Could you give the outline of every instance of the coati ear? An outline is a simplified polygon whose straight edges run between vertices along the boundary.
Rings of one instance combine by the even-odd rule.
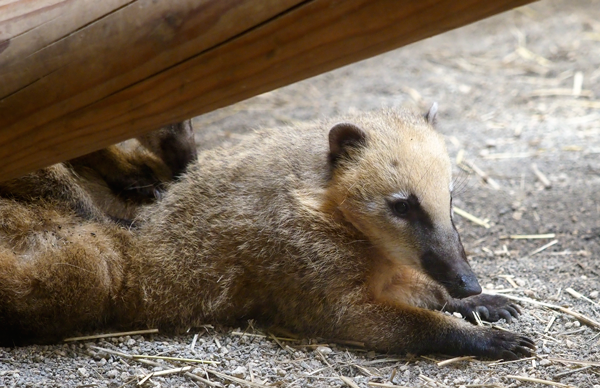
[[[437,118],[438,106],[437,102],[434,102],[427,113],[424,115],[426,122],[432,126],[435,126],[437,122]]]
[[[351,123],[343,122],[335,125],[330,129],[329,136],[329,144],[330,148],[329,159],[333,165],[342,156],[347,154],[349,147],[360,147],[365,145],[366,141],[366,134],[361,128]]]

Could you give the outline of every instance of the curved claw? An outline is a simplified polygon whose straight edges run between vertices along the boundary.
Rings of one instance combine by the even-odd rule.
[[[512,321],[512,316],[509,311],[505,310],[500,310],[498,313],[499,316],[504,319],[507,323],[511,323]]]
[[[530,348],[530,349],[535,350],[536,348],[535,342],[527,337],[521,337],[521,342],[520,340],[519,345]]]
[[[517,316],[519,315],[522,314],[522,312],[520,308],[521,307],[515,304],[511,304],[507,307],[510,307],[516,311],[517,313],[518,314],[514,316]]]
[[[490,314],[490,313],[487,307],[483,306],[477,306],[475,309],[475,310],[479,315],[482,319],[486,320],[489,318]]]
[[[508,305],[510,306],[506,306],[505,308],[511,316],[517,318],[520,314],[520,312],[516,310],[513,306],[514,305]]]
[[[506,298],[502,296],[496,295],[482,294],[458,300],[454,300],[450,306],[450,310],[460,312],[469,322],[476,323],[474,312],[478,313],[481,318],[487,321],[494,322],[503,319],[508,323],[511,323],[513,318],[518,318],[521,313],[520,307],[512,303]]]

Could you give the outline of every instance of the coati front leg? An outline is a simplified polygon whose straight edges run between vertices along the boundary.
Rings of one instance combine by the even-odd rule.
[[[444,287],[421,272],[406,266],[397,267],[390,263],[384,261],[377,266],[374,275],[370,278],[368,303],[358,309],[360,315],[363,309],[371,310],[371,314],[380,316],[379,322],[372,322],[371,325],[388,324],[398,326],[390,331],[403,338],[398,348],[413,353],[423,353],[432,352],[453,355],[472,355],[490,358],[512,359],[530,355],[535,346],[528,338],[507,332],[470,325],[461,320],[430,310],[443,310],[451,312],[459,312],[470,320],[474,321],[473,311],[478,312],[485,320],[494,321],[503,318],[509,321],[520,314],[519,308],[504,297],[497,295],[477,295],[461,299],[452,298]],[[384,341],[373,345],[384,350],[394,350],[392,342],[387,349]],[[369,333],[353,333],[360,339],[359,335],[369,337]],[[379,341],[376,334],[370,341]],[[381,329],[374,328],[378,333]],[[350,330],[363,330],[359,328]]]
[[[407,304],[432,310],[439,310],[451,312],[458,312],[466,319],[473,323],[477,322],[473,313],[478,313],[483,320],[494,322],[503,318],[509,323],[521,313],[519,307],[503,296],[480,294],[460,299],[452,297],[444,287],[421,271],[407,266],[397,266],[386,260],[381,260],[378,264],[374,266],[374,271],[369,280],[369,291],[372,299],[382,303],[392,303]]]
[[[375,303],[363,302],[343,309],[343,316],[338,318],[337,333],[332,333],[339,338],[365,341],[365,346],[382,351],[393,352],[397,351],[418,354],[436,353],[450,355],[471,355],[485,358],[510,360],[530,356],[535,346],[532,340],[517,334],[469,324],[461,320],[434,311],[398,303]]]

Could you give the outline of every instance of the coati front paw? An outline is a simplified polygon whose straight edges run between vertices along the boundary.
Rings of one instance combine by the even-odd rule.
[[[470,322],[476,323],[474,312],[477,312],[481,319],[490,322],[495,322],[502,318],[509,324],[513,317],[518,317],[521,313],[520,308],[505,297],[498,295],[479,294],[474,296],[463,299],[454,299],[446,308],[451,312],[458,312]]]
[[[534,342],[529,338],[510,332],[493,329],[494,330],[487,331],[484,340],[479,345],[479,349],[475,353],[479,353],[478,355],[488,358],[493,359],[513,360],[525,357],[531,357],[536,348]]]

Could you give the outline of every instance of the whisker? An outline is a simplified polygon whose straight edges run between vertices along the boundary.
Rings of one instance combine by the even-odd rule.
[[[470,190],[472,186],[470,185],[471,175],[463,170],[459,170],[459,172],[453,176],[453,195],[454,197],[465,194]]]

